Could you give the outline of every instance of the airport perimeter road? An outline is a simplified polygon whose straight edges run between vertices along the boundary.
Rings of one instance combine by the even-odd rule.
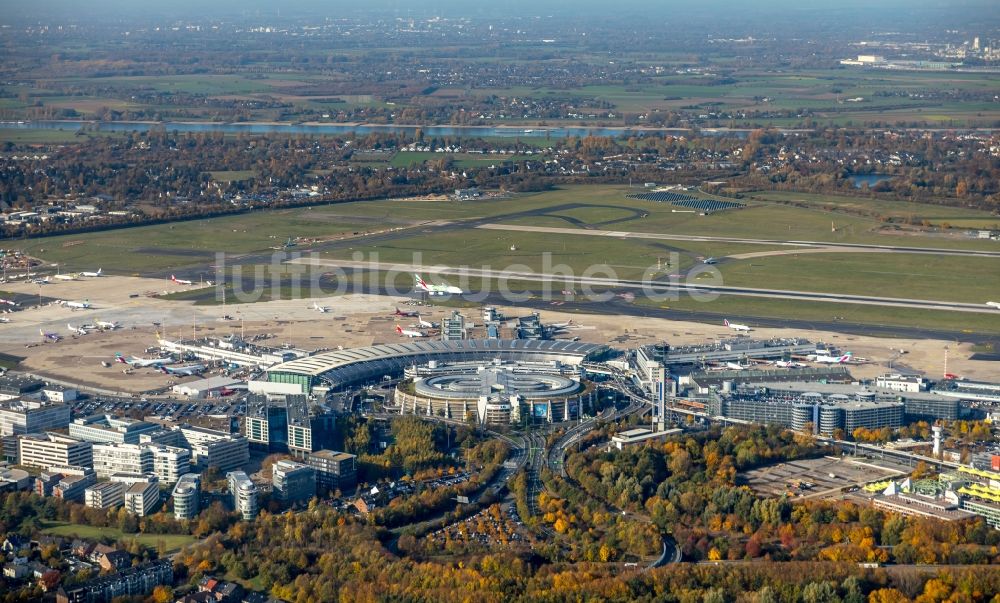
[[[832,242],[741,238],[670,234],[555,227],[543,227],[494,223],[485,223],[475,227],[480,229],[557,234],[609,237],[623,239],[644,239],[678,241],[756,244],[774,246],[781,246],[838,252],[904,253],[913,254],[949,255],[971,257],[985,257],[1000,258],[1000,251],[984,251],[955,249],[843,243]]]
[[[572,276],[524,271],[499,270],[461,267],[415,265],[411,264],[306,258],[295,258],[288,263],[296,264],[337,267],[378,271],[419,272],[429,274],[463,276],[468,278],[551,283],[558,288],[575,287],[595,287],[615,289],[645,290],[658,295],[676,293],[728,295],[894,307],[996,314],[1000,314],[1000,310],[981,304],[964,303],[906,298],[896,298],[815,292],[699,284],[676,283],[653,281],[649,282],[606,278]]]

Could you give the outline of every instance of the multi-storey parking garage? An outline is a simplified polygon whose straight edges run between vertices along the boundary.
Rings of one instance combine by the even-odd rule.
[[[405,369],[435,362],[440,363],[475,362],[490,363],[496,360],[502,363],[544,363],[577,366],[586,361],[597,359],[608,352],[607,346],[567,341],[510,340],[460,340],[456,341],[422,341],[380,345],[333,351],[298,359],[275,366],[268,370],[268,382],[297,386],[299,393],[312,393],[314,387],[325,386],[335,391],[357,384],[401,375]]]
[[[419,376],[400,384],[395,393],[395,401],[403,413],[467,420],[476,419],[479,423],[495,425],[528,421],[558,422],[579,418],[582,407],[594,402],[595,389],[581,380],[578,369],[557,362],[547,365],[514,363],[505,365],[496,361],[488,365],[478,365],[464,362],[451,365],[435,363],[415,371],[407,371],[408,375],[417,372]]]

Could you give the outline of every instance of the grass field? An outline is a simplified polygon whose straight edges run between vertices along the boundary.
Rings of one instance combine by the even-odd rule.
[[[987,228],[1000,229],[1000,216],[996,216],[986,211],[970,208],[960,208],[923,203],[895,201],[841,195],[815,194],[778,191],[766,191],[752,194],[752,199],[760,201],[774,201],[804,204],[818,209],[835,210],[876,218],[884,217],[919,225],[924,222],[935,226],[950,225],[954,228],[966,228],[970,229]]]
[[[115,541],[126,541],[136,540],[139,544],[156,550],[161,541],[164,545],[167,552],[174,552],[196,541],[195,536],[185,535],[145,534],[125,534],[115,528],[96,527],[79,524],[73,524],[62,522],[44,522],[42,531],[47,534],[68,537],[77,537],[85,539],[98,540],[109,538]]]
[[[100,131],[54,130],[37,129],[39,130],[12,128],[0,128],[0,143],[29,144],[40,144],[79,143],[87,140],[91,137],[123,136],[123,133]]]

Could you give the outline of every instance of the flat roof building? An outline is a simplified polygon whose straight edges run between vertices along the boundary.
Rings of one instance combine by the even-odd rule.
[[[150,476],[147,482],[138,482],[130,486],[125,493],[125,508],[130,512],[141,517],[153,513],[160,501],[160,497],[159,482],[155,476]]]
[[[198,514],[200,510],[201,486],[200,475],[193,473],[187,473],[179,479],[173,490],[173,511],[175,518],[186,520],[194,519]]]
[[[154,432],[160,429],[159,425],[138,420],[108,415],[94,415],[87,417],[75,419],[69,426],[69,435],[78,439],[98,443],[125,443],[134,444],[139,442],[142,434]]]
[[[71,407],[61,402],[51,402],[39,400],[10,400],[0,404],[0,437],[32,433],[39,433],[44,431],[65,428],[69,425],[71,414]]]
[[[98,475],[105,478],[117,473],[151,474],[156,475],[159,480],[168,484],[176,482],[181,476],[189,471],[191,462],[191,452],[184,448],[153,444],[94,444],[93,449],[93,465]]]
[[[323,449],[310,453],[307,457],[306,463],[315,469],[318,488],[331,492],[338,490],[346,491],[356,487],[356,456],[349,453]]]
[[[308,500],[315,496],[316,490],[316,472],[311,466],[287,460],[280,460],[273,467],[272,482],[273,492],[277,499],[290,503]]]
[[[124,503],[125,485],[119,482],[101,482],[93,485],[85,489],[85,505],[92,508],[101,509],[109,509],[119,507]]]
[[[39,434],[26,434],[18,436],[18,464],[39,467],[45,469],[55,466],[92,466],[92,444],[63,435],[51,432],[47,432]]]
[[[241,514],[242,518],[249,521],[255,519],[259,511],[257,498],[258,492],[256,485],[251,481],[245,472],[241,471],[235,471],[227,474],[227,480],[234,510]]]

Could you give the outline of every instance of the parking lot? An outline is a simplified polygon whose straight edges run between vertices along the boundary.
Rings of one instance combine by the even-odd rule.
[[[738,483],[745,484],[758,493],[769,496],[787,495],[800,498],[840,498],[842,489],[849,488],[902,475],[903,471],[870,463],[865,459],[823,457],[812,459],[803,459],[766,466],[743,473],[737,476]]]

